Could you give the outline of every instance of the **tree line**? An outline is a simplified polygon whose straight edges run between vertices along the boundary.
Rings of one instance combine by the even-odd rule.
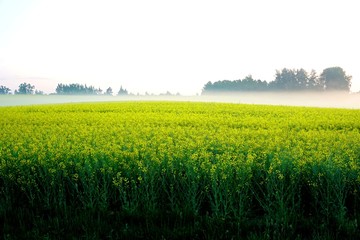
[[[40,95],[44,94],[43,91],[37,90],[35,90],[35,86],[28,83],[23,83],[21,84],[20,84],[17,90],[15,90],[14,94],[35,94]],[[8,88],[8,87],[1,85],[0,86],[0,94],[4,95],[5,94],[12,94],[11,89]]]
[[[101,88],[96,88],[93,86],[82,85],[77,83],[65,84],[61,83],[57,85],[55,92],[50,95],[107,95],[111,96],[114,94],[113,89],[109,86],[104,92]],[[23,94],[34,95],[32,94],[41,95],[45,93],[43,91],[35,90],[35,86],[25,82],[20,84],[17,90],[15,90],[14,94]],[[116,94],[117,96],[134,95],[136,94],[131,93],[125,88],[121,86],[119,90]],[[11,90],[5,86],[0,86],[0,94],[12,94]],[[165,93],[161,93],[160,96],[179,96],[179,93],[173,94],[168,91]],[[154,94],[147,93],[146,91],[145,96],[154,96]],[[139,93],[136,95],[140,95]]]
[[[209,82],[205,84],[202,90],[202,94],[207,94],[224,92],[277,91],[350,91],[352,77],[346,74],[344,70],[340,67],[325,68],[319,76],[314,69],[309,73],[303,69],[291,69],[285,68],[276,71],[275,78],[273,81],[269,82],[262,80],[256,80],[250,75],[243,79],[235,80],[227,80],[217,81],[213,83],[209,81]],[[110,87],[103,91],[102,89],[76,83],[68,84],[59,83],[57,86],[54,94],[63,95],[113,95],[113,89]],[[45,94],[41,91],[35,90],[35,86],[25,82],[20,84],[17,90],[15,90],[14,94]],[[0,85],[0,94],[11,94],[12,92],[8,87]],[[116,95],[133,95],[121,86]],[[169,92],[159,95],[174,95]],[[151,94],[145,93],[146,96]],[[178,92],[176,95],[180,95]]]
[[[57,85],[57,86],[54,94],[61,95],[113,95],[113,91],[111,87],[107,88],[103,93],[103,90],[99,88],[95,88],[94,86],[89,86],[76,83],[68,84],[63,84],[61,83]],[[20,84],[17,90],[15,90],[14,94],[35,94],[40,95],[44,94],[44,92],[39,90],[35,90],[35,86],[25,82]],[[0,94],[12,94],[11,89],[5,86],[1,85],[0,88]],[[121,86],[119,91],[118,91],[117,95],[129,95],[128,91]]]
[[[232,81],[228,80],[217,81],[213,83],[210,81],[204,85],[202,94],[207,94],[224,92],[269,91],[345,91],[349,92],[350,90],[352,77],[346,74],[344,70],[340,67],[325,68],[319,76],[314,69],[309,73],[303,69],[291,69],[285,68],[276,71],[275,78],[273,81],[269,82],[261,80],[256,80],[250,75],[241,80],[241,79]]]

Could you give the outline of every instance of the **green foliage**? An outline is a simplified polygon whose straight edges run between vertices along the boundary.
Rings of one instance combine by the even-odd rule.
[[[26,82],[20,84],[18,90],[15,90],[15,94],[34,94],[34,92],[35,86],[28,83],[24,83]]]
[[[113,93],[113,91],[111,87],[110,87],[108,88],[107,88],[106,92],[103,94],[108,95],[112,95]]]
[[[233,92],[240,91],[263,91],[268,89],[268,83],[265,81],[258,80],[254,80],[250,74],[249,76],[248,76],[242,80],[231,81],[229,80],[218,81],[213,83],[209,82],[204,86],[202,94],[215,93],[227,91]]]
[[[342,68],[338,67],[326,68],[319,77],[318,77],[314,69],[309,73],[303,69],[291,69],[283,68],[281,71],[277,70],[274,81],[269,82],[258,80],[254,80],[251,75],[242,80],[237,80],[233,81],[227,80],[205,83],[202,94],[225,92],[235,92],[258,91],[332,91],[336,90],[341,91],[350,91],[351,81],[351,76],[347,76]]]
[[[35,95],[44,95],[44,92],[40,90],[35,90]]]
[[[92,86],[89,86],[75,83],[71,84],[65,84],[59,83],[61,84],[58,84],[56,89],[56,93],[60,95],[97,95],[102,93],[102,91],[99,87],[99,90]]]
[[[0,203],[0,222],[3,229],[2,238],[13,239],[45,238],[56,239],[83,238],[100,239],[109,238],[120,239],[148,238],[163,239],[264,239],[359,238],[360,184],[360,110],[355,110],[203,103],[141,102],[119,103],[72,104],[25,107],[0,107]]]
[[[276,71],[276,77],[274,81],[270,83],[270,89],[273,90],[297,91],[309,90],[312,91],[316,90],[317,91],[322,91],[324,88],[322,81],[317,77],[316,73],[313,69],[310,74],[303,69],[299,69],[295,70],[285,68],[280,71]]]
[[[117,95],[121,96],[122,95],[128,95],[128,91],[121,86],[119,90]]]
[[[5,86],[1,85],[0,88],[0,94],[10,94],[11,93],[11,89],[10,89]]]
[[[352,77],[347,75],[346,74],[344,70],[340,67],[330,67],[332,68],[327,68],[323,70],[322,74],[320,75],[320,79],[324,82],[325,86],[325,89],[330,91],[332,90],[336,90],[349,91],[351,86],[351,81]]]

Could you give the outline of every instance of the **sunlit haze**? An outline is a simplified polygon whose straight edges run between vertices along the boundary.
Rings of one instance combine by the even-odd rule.
[[[47,93],[54,92],[58,83],[77,83],[91,85],[104,90],[111,86],[115,92],[122,86],[134,94],[147,92],[158,94],[168,91],[185,95],[199,94],[204,84],[210,81],[241,79],[250,74],[256,79],[272,81],[276,71],[285,68],[296,69],[303,68],[309,72],[313,69],[319,74],[327,67],[341,66],[352,79],[352,91],[360,91],[360,46],[358,0],[320,1],[257,0],[253,1],[185,1],[136,1],[46,0],[0,0],[0,85],[5,85],[14,91],[20,83],[26,82]]]

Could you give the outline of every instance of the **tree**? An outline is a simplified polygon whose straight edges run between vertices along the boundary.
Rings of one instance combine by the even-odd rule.
[[[322,91],[324,88],[324,84],[322,80],[318,77],[316,71],[312,70],[309,74],[306,70],[302,69],[303,68],[294,70],[284,68],[281,71],[277,70],[276,73],[276,77],[274,81],[269,83],[269,88],[272,90],[288,90],[292,91],[311,90]]]
[[[112,95],[113,93],[113,91],[111,87],[110,87],[108,88],[107,88],[105,93],[103,94],[108,95]]]
[[[0,88],[0,94],[10,94],[11,92],[11,90],[5,86],[1,85]]]
[[[332,68],[328,68],[324,70],[320,77],[317,74],[315,70],[313,70],[309,73],[303,69],[290,69],[284,68],[281,70],[276,70],[275,80],[268,83],[266,81],[254,80],[251,75],[248,76],[241,80],[230,81],[228,80],[217,81],[213,83],[209,81],[204,86],[202,90],[202,94],[229,92],[261,91],[306,91],[343,90],[349,91],[351,84],[351,76],[347,76],[343,70],[339,67]]]
[[[117,96],[118,94],[119,96],[122,95],[128,95],[128,91],[121,86],[119,91],[118,92]]]
[[[160,93],[160,96],[173,96],[173,95],[170,91],[166,91],[166,93]]]
[[[317,74],[315,70],[311,70],[309,77],[308,75],[307,89],[309,90],[313,90],[320,91],[324,90],[324,84],[320,79]]]
[[[44,92],[40,90],[35,90],[35,95],[44,95]]]
[[[277,90],[298,90],[299,88],[299,84],[297,79],[295,70],[285,68],[280,71],[278,69],[276,72],[276,77],[274,81],[274,86],[276,89]]]
[[[35,86],[28,83],[24,83],[26,82],[19,84],[19,89],[17,90],[15,90],[15,94],[34,94],[34,92]]]
[[[202,90],[202,94],[213,91],[215,90],[211,81],[208,81],[204,86]]]
[[[344,70],[340,67],[330,67],[332,68],[328,68],[324,69],[320,76],[320,80],[324,83],[324,86],[325,90],[330,91],[336,90],[345,91],[350,91],[351,83],[352,76],[347,76]]]
[[[102,91],[100,88],[96,89],[95,87],[91,86],[83,85],[76,83],[69,84],[69,85],[59,83],[56,89],[56,93],[60,95],[97,95],[102,93]]]
[[[296,88],[299,90],[303,90],[307,89],[309,80],[309,78],[308,73],[302,68],[295,71],[295,75],[297,84]]]
[[[103,91],[100,87],[99,88],[95,90],[95,92],[97,95],[101,95]]]
[[[241,79],[233,81],[227,80],[217,81],[213,83],[209,81],[204,86],[202,90],[202,94],[207,94],[223,92],[239,92],[260,91],[264,91],[269,89],[268,87],[268,83],[265,81],[259,80],[255,80],[250,74],[243,79],[241,81]]]
[[[236,90],[245,91],[261,91],[266,90],[268,86],[266,81],[258,80],[253,79],[252,75],[248,75],[242,80],[240,80],[234,81],[238,83],[237,84]]]

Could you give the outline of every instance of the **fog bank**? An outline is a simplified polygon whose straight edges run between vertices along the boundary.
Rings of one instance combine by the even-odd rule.
[[[248,93],[226,93],[201,96],[95,96],[89,96],[39,95],[0,95],[0,106],[14,106],[27,105],[50,104],[70,103],[91,102],[106,102],[129,101],[175,101],[210,102],[236,103],[247,104],[280,105],[293,106],[307,106],[316,107],[339,108],[345,108],[360,109],[360,94],[350,94],[341,92],[321,93],[317,93],[311,92],[307,93],[303,92],[271,92],[273,93],[265,92],[261,93],[257,92],[252,93],[246,92]]]
[[[233,103],[256,104],[273,105],[296,106],[322,107],[333,108],[347,108],[360,109],[360,93],[352,93],[352,94],[341,92],[329,92],[325,93],[311,92],[265,92],[261,93],[257,92],[250,93],[235,93],[217,94],[206,96],[208,95],[202,96],[204,101],[229,102]]]

